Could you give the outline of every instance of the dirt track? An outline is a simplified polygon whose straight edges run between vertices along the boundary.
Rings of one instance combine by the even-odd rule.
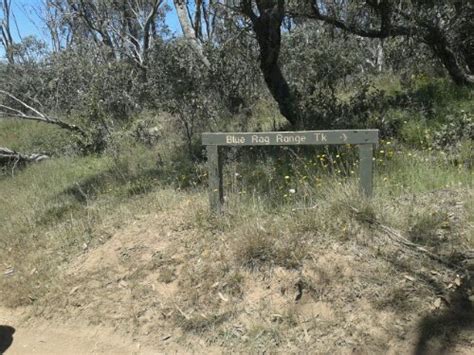
[[[112,329],[102,327],[80,326],[76,327],[66,326],[62,327],[57,325],[53,327],[45,321],[34,325],[22,326],[21,318],[21,314],[14,314],[8,310],[0,308],[0,325],[13,327],[15,331],[10,340],[8,334],[0,334],[0,351],[5,350],[5,354],[87,354],[130,354],[139,353],[143,354],[156,353],[149,349],[142,347],[139,342],[131,338],[122,337],[115,335]],[[11,345],[6,348],[11,341]]]

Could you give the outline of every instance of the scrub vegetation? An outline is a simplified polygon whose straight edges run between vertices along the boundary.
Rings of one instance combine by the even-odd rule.
[[[424,3],[408,9],[410,17],[396,16],[389,2],[323,2],[309,1],[306,8],[290,1],[242,1],[236,8],[234,2],[171,2],[181,22],[183,35],[171,35],[164,22],[168,4],[160,1],[124,2],[123,8],[82,1],[46,1],[52,21],[47,22],[53,46],[31,37],[13,45],[4,39],[5,59],[0,65],[0,188],[0,309],[22,310],[25,325],[46,319],[50,326],[85,324],[113,328],[117,334],[132,336],[156,351],[335,353],[470,353],[474,344],[474,145],[474,103],[471,83],[469,13],[473,6],[456,2]],[[382,139],[375,150],[374,197],[363,198],[358,190],[358,154],[355,146],[225,148],[224,154],[225,213],[217,216],[209,211],[206,159],[199,135],[205,131],[272,131],[316,129],[377,128]],[[274,24],[282,5],[285,14],[273,29],[280,36],[265,39],[261,24]],[[451,24],[428,21],[434,11]],[[76,11],[76,22],[70,20],[68,11]],[[367,20],[342,23],[358,16]],[[3,24],[9,9],[3,5]],[[405,27],[414,31],[402,36]]]

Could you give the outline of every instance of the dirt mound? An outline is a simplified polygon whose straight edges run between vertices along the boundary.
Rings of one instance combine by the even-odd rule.
[[[64,339],[64,350],[73,349],[101,352],[145,352],[149,349],[167,352],[275,351],[333,353],[398,353],[448,351],[470,354],[474,342],[472,335],[474,316],[471,303],[457,303],[455,296],[467,281],[454,271],[441,267],[424,255],[411,254],[392,244],[372,227],[353,221],[350,230],[352,238],[347,239],[347,232],[336,234],[309,232],[296,234],[276,217],[265,225],[259,220],[240,226],[211,225],[203,216],[204,202],[192,199],[169,211],[139,217],[100,246],[86,251],[68,267],[64,274],[64,288],[36,307],[34,311],[37,316],[50,318],[47,339]],[[305,249],[305,253],[296,254],[277,244],[285,238],[295,238]],[[256,234],[236,239],[241,227],[246,231],[250,224]],[[79,323],[83,330],[74,335]],[[31,334],[26,330],[22,333],[28,339]],[[39,351],[46,349],[35,343]]]

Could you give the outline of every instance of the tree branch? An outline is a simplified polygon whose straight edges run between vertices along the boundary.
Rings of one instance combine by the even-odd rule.
[[[360,27],[353,23],[349,23],[337,18],[334,16],[326,15],[321,12],[319,4],[317,0],[309,0],[311,12],[311,14],[301,15],[303,14],[293,14],[297,16],[316,19],[332,25],[340,29],[362,37],[373,38],[384,38],[407,35],[412,35],[418,32],[415,27],[407,26],[393,26],[391,22],[391,7],[387,1],[383,1],[377,5],[370,5],[373,7],[380,13],[381,19],[381,24],[380,29],[373,30]]]
[[[143,54],[145,62],[146,62],[147,56],[147,52],[150,46],[150,29],[155,20],[157,13],[159,8],[163,2],[163,0],[155,0],[153,4],[152,3],[152,8],[147,18],[146,18],[143,30],[144,34],[143,43]]]
[[[253,23],[255,23],[258,19],[257,15],[255,13],[252,8],[252,1],[250,0],[243,0],[241,3],[241,9],[242,13],[248,17],[251,21]]]
[[[0,104],[0,108],[2,108],[7,111],[0,111],[0,117],[11,118],[19,118],[23,119],[36,121],[56,125],[64,129],[71,131],[76,132],[83,136],[87,136],[84,130],[76,125],[70,124],[57,118],[53,118],[48,116],[36,109],[26,103],[12,94],[4,90],[0,90],[0,94],[5,95],[36,115],[33,115],[3,104]]]

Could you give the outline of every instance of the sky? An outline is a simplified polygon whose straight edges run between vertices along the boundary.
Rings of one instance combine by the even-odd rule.
[[[33,35],[41,39],[47,39],[47,34],[44,29],[39,16],[38,15],[39,7],[41,6],[42,0],[12,0],[12,13],[13,15],[11,19],[12,25],[12,35],[15,41],[18,41],[22,38]],[[173,9],[167,14],[166,22],[170,29],[174,33],[181,33],[177,16],[173,6],[169,6]],[[0,48],[0,56],[3,55],[3,48]],[[171,5],[172,1],[171,0],[167,0],[167,4]],[[14,25],[16,21],[17,26]]]

